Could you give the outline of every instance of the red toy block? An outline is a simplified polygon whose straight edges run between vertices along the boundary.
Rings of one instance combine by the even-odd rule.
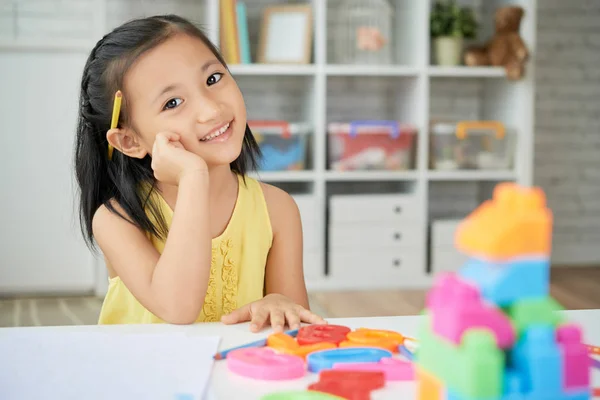
[[[431,311],[434,332],[457,345],[461,343],[462,336],[469,328],[487,328],[492,332],[499,348],[506,349],[510,348],[515,341],[516,333],[508,317],[499,309],[491,305],[485,304],[478,289],[460,278],[454,273],[444,273],[439,275],[436,283],[429,293],[427,299],[427,306]]]
[[[319,375],[319,382],[309,385],[308,390],[318,391],[342,397],[349,400],[370,400],[370,395],[371,391],[385,387],[385,376],[383,372],[377,371],[353,371],[331,370],[323,370]]]
[[[567,324],[558,327],[556,333],[556,338],[563,355],[563,389],[570,390],[585,388],[589,388],[591,371],[591,360],[586,345],[582,343],[582,333],[580,328],[573,324]]]

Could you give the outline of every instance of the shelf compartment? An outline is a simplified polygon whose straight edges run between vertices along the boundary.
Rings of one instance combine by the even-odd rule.
[[[386,1],[391,7],[391,14],[384,11],[388,7],[378,8],[385,2],[373,1],[369,2],[363,1],[350,5],[347,0],[327,0],[327,63],[332,64],[347,64],[389,66],[394,65],[415,66],[421,63],[422,55],[422,49],[425,45],[425,29],[414,29],[420,26],[424,27],[427,20],[427,3],[410,0],[390,0]],[[369,50],[353,53],[359,44],[365,49],[370,48],[374,53],[370,55]],[[388,51],[384,46],[389,46],[389,62],[384,54]],[[344,17],[344,11],[352,12]]]
[[[314,2],[310,0],[290,0],[286,1],[278,0],[263,0],[259,1],[247,0],[244,3],[246,7],[246,14],[250,55],[251,64],[247,64],[240,62],[239,64],[229,63],[230,67],[237,66],[243,71],[243,67],[257,65],[259,58],[260,42],[264,21],[265,12],[269,7],[284,6],[310,6],[312,13],[312,29],[310,33],[311,37],[311,42],[310,65],[313,65],[315,50],[315,27],[316,23]],[[302,65],[294,64],[289,67],[302,67],[308,65]],[[252,69],[250,69],[248,74],[252,74]],[[272,65],[277,68],[276,64]],[[222,28],[222,24],[218,25]]]

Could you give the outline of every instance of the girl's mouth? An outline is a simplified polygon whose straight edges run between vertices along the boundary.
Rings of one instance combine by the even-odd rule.
[[[219,142],[223,142],[227,140],[231,135],[232,129],[231,130],[232,122],[228,123],[212,133],[200,139],[201,142],[206,143],[215,142],[213,143]]]

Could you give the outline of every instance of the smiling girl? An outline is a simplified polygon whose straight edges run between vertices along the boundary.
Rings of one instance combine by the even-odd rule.
[[[247,176],[248,171],[256,167],[259,149],[246,121],[246,109],[241,92],[218,51],[197,27],[180,17],[169,15],[133,20],[115,29],[100,40],[89,55],[82,78],[75,158],[76,173],[80,191],[80,210],[82,229],[91,247],[95,241],[104,255],[109,275],[109,286],[99,319],[100,324],[147,323],[164,322],[178,324],[211,321],[230,323],[251,321],[251,330],[256,331],[269,324],[278,331],[286,325],[296,329],[301,322],[326,323],[323,319],[310,312],[303,274],[302,229],[298,209],[291,196],[276,187],[261,183]],[[123,96],[117,128],[111,129],[112,104],[116,93]],[[109,145],[115,152],[109,157]]]

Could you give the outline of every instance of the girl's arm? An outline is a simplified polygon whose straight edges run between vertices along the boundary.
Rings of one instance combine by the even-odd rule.
[[[208,199],[209,187],[208,171],[196,170],[184,175],[179,182],[177,199],[172,222],[162,255],[153,247],[143,231],[111,212],[104,205],[98,210],[93,220],[93,230],[97,242],[111,266],[130,291],[143,306],[155,315],[166,322],[177,324],[193,323],[201,312],[208,283],[211,259],[211,239],[208,221],[209,215]],[[123,215],[127,214],[115,203],[116,210]]]
[[[303,238],[301,218],[297,205],[291,196],[284,191],[274,186],[262,184],[263,189],[269,212],[273,234],[273,243],[267,260],[265,276],[265,284],[266,294],[276,293],[281,294],[307,309],[309,308],[308,297],[305,284],[303,268]]]

